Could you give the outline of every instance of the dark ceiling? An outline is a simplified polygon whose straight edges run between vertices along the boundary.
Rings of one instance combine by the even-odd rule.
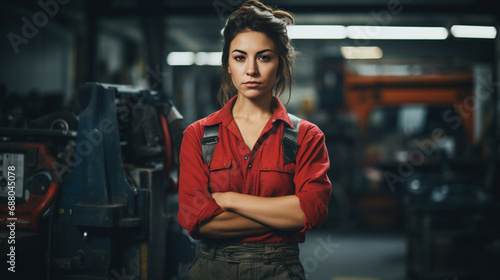
[[[145,41],[140,19],[149,18],[158,18],[164,24],[165,44],[168,51],[218,51],[220,47],[220,32],[227,16],[243,2],[242,0],[173,0],[167,1],[147,0],[143,1],[133,0],[111,0],[103,1],[90,0],[86,1],[66,1],[55,19],[67,26],[80,30],[84,29],[89,21],[97,21],[100,30],[122,36],[138,43]],[[477,1],[467,0],[345,0],[286,0],[264,1],[265,4],[281,8],[293,13],[297,24],[385,25],[430,26],[450,27],[455,24],[490,25],[498,25],[498,12],[500,8],[500,1],[484,0]],[[419,59],[440,59],[489,60],[493,54],[494,40],[461,40],[450,38],[443,41],[373,41],[369,44],[382,46],[384,50],[384,57],[390,59],[414,58]],[[36,1],[11,1],[2,2],[2,21],[19,21],[21,10],[35,11],[41,9]],[[352,40],[330,40],[324,41],[302,43],[298,41],[298,45],[316,47],[320,45],[332,49],[341,44],[353,44]]]

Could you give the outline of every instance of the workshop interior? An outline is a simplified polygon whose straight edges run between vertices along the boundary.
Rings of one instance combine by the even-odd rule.
[[[239,0],[103,0],[5,0],[0,3],[0,231],[0,279],[111,279],[115,280],[184,279],[199,244],[177,222],[178,156],[185,127],[221,108],[216,96],[220,85],[222,32],[227,16],[245,1]],[[324,132],[331,165],[328,174],[333,186],[328,219],[321,228],[307,233],[306,242],[300,245],[300,257],[309,280],[500,280],[500,197],[499,170],[500,2],[491,0],[357,0],[262,0],[264,4],[291,12],[296,22],[286,30],[297,53],[294,68],[294,83],[286,110],[317,125]]]

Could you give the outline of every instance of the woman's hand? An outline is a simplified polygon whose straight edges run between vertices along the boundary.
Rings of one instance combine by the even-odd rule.
[[[226,211],[231,211],[231,200],[234,195],[237,195],[237,193],[231,192],[214,192],[213,194],[212,192],[212,197],[221,208]]]

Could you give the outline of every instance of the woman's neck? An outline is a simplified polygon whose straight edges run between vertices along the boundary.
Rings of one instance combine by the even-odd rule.
[[[232,112],[233,118],[241,118],[246,119],[251,121],[266,118],[266,119],[270,118],[272,114],[274,101],[272,95],[266,96],[262,98],[256,99],[250,99],[240,94],[239,93],[237,99],[233,105]]]

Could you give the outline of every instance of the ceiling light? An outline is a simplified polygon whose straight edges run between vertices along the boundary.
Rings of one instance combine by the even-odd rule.
[[[196,52],[195,64],[198,65],[204,65],[219,66],[223,63],[221,63],[222,56],[222,52],[198,52],[197,54]]]
[[[495,27],[493,26],[480,26],[460,25],[454,25],[451,29],[451,33],[452,33],[454,37],[461,38],[475,38],[492,39],[496,38],[496,34],[497,32]]]
[[[364,47],[343,46],[342,48],[341,46],[341,52],[342,56],[346,59],[378,59],[382,58],[383,54],[381,48],[376,46],[366,47],[365,47]]]
[[[383,65],[379,64],[360,64],[356,65],[351,65],[356,73],[361,76],[399,76],[420,75],[424,73],[421,67],[416,65],[403,65],[405,64],[399,65],[395,64],[391,65],[385,64]]]
[[[287,32],[290,39],[342,39],[346,38],[346,31],[344,26],[338,25],[293,25],[287,27]]]
[[[173,66],[187,66],[195,64],[200,66],[204,65],[215,66],[220,66],[221,62],[222,52],[196,52],[198,53],[192,52],[170,52],[167,56],[167,61],[168,65]]]
[[[410,27],[388,26],[347,26],[347,37],[351,39],[383,39],[406,40],[445,40],[448,36],[448,31],[443,27]]]
[[[170,52],[167,56],[167,61],[168,65],[175,66],[185,66],[194,64],[195,60],[195,53],[193,52]]]

